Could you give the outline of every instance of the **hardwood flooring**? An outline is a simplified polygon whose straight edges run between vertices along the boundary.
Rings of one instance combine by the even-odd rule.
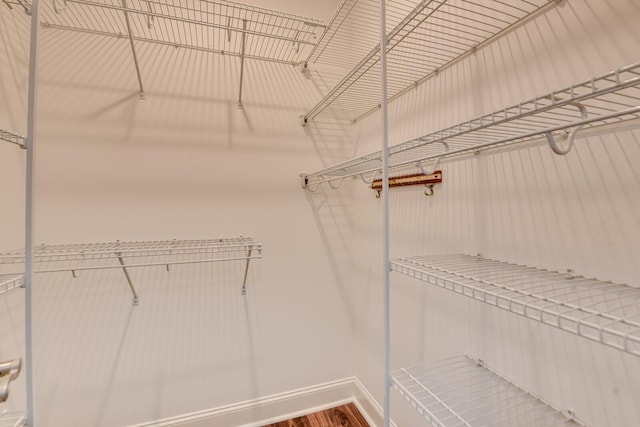
[[[262,427],[370,427],[353,402],[348,404],[288,420],[264,426]]]

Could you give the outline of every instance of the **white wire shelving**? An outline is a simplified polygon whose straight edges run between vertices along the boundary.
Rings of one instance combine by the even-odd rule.
[[[468,55],[497,37],[550,6],[557,4],[557,0],[518,0],[507,2],[496,0],[471,1],[467,0],[422,0],[388,34],[387,56],[388,60],[387,71],[388,97],[390,101]],[[311,109],[305,114],[304,121],[308,122],[321,115],[336,118],[356,121],[377,110],[379,105],[380,47],[378,42],[350,72]],[[347,24],[350,8],[358,1],[347,1],[334,17],[329,28],[339,28]],[[328,36],[321,39],[320,48],[334,39],[340,44],[340,39],[329,30]],[[346,30],[346,37],[357,37],[356,33]]]
[[[579,131],[606,125],[617,124],[640,118],[640,62],[508,107],[390,147],[390,171],[415,166],[423,170],[422,162],[434,161],[434,169],[440,159],[478,152],[482,150],[531,141],[546,137],[555,153],[566,154],[571,147],[574,139]],[[371,175],[381,172],[382,151],[376,151],[310,174],[303,175],[303,187],[313,189],[326,181],[335,189],[345,178]]]
[[[23,412],[11,412],[4,410],[6,411],[0,411],[0,427],[21,427],[26,426],[26,414]]]
[[[250,237],[195,240],[182,240],[94,243],[54,245],[40,245],[35,248],[34,255],[35,273],[47,273],[70,272],[76,278],[80,271],[93,270],[119,269],[123,271],[133,296],[134,305],[138,303],[138,296],[128,272],[129,268],[142,267],[165,266],[191,264],[233,261],[246,261],[242,290],[242,294],[246,294],[246,283],[250,259],[262,258],[262,245]],[[8,253],[0,254],[0,265],[25,265],[25,251],[16,251]]]
[[[476,360],[468,356],[459,356],[425,365],[401,369],[392,373],[392,385],[433,427],[481,426],[504,427],[525,427],[578,426],[582,424],[521,388],[488,367],[480,360]]]
[[[299,63],[309,54],[324,26],[319,20],[223,0],[131,0],[124,2],[120,0],[51,0],[42,10],[42,25],[46,28],[69,30],[111,37],[126,38],[130,35],[134,41],[146,42],[240,57],[286,63]],[[130,23],[129,29],[124,16],[128,15]],[[246,39],[243,43],[243,34]]]
[[[311,51],[307,59],[307,64],[324,64],[342,68],[347,70],[352,68],[375,46],[379,43],[380,37],[378,25],[379,19],[379,0],[343,0],[328,23],[317,44]],[[416,7],[416,0],[387,0],[386,5],[386,27],[389,32]]]
[[[399,258],[392,261],[392,270],[513,313],[625,352],[640,357],[640,288],[636,287],[535,268],[468,255],[434,255],[417,257]]]
[[[10,275],[0,274],[0,295],[8,292],[14,289],[24,286],[24,277],[21,275]]]
[[[21,136],[5,130],[0,129],[0,140],[1,140],[17,145],[22,148],[26,148],[25,139],[25,138]]]

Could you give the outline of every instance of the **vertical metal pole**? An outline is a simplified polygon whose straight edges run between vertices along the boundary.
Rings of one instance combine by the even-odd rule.
[[[34,189],[36,133],[37,125],[37,82],[38,60],[38,31],[40,26],[39,19],[39,0],[33,0],[31,7],[31,30],[28,87],[28,104],[26,150],[26,191],[25,222],[25,350],[26,396],[27,403],[26,426],[31,427],[35,426],[34,378],[33,359],[32,314],[32,295],[34,271],[33,265],[34,261]]]
[[[245,48],[246,30],[247,20],[243,20],[243,28],[241,44],[241,61],[240,76],[239,97],[237,107],[241,110],[243,107],[242,98],[243,76],[244,70],[245,52]]]
[[[383,211],[383,261],[384,293],[383,301],[384,307],[384,340],[385,344],[384,367],[385,394],[383,411],[384,427],[390,427],[390,389],[391,385],[390,370],[390,266],[389,243],[389,181],[388,118],[387,85],[387,46],[386,23],[386,9],[385,0],[380,0],[380,45],[381,67],[381,104],[382,126],[382,189]]]

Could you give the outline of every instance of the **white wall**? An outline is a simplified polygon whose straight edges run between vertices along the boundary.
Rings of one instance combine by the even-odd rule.
[[[640,250],[640,180],[635,166],[640,159],[640,132],[637,128],[579,138],[574,150],[566,157],[555,156],[544,143],[529,148],[483,153],[477,157],[443,163],[444,182],[436,187],[436,196],[427,198],[419,188],[391,189],[391,257],[439,253],[481,253],[487,257],[563,271],[571,267],[577,274],[640,286],[640,265],[635,261]],[[640,366],[637,358],[532,322],[392,272],[392,369],[467,353],[484,359],[487,363],[561,408],[575,410],[579,419],[593,426],[637,426]],[[390,143],[395,144],[577,82],[640,60],[640,3],[633,1],[569,0],[484,49],[390,104]],[[357,350],[356,376],[383,402],[383,334],[381,243],[381,203],[362,182],[344,183],[339,191],[323,188],[309,197],[323,202],[316,215],[324,233],[348,235],[348,239],[330,239],[329,251],[337,262],[348,257],[355,266],[344,273],[354,294]],[[343,159],[379,148],[379,116],[373,115],[359,123],[349,155],[322,144],[322,138],[313,138],[323,159]],[[392,395],[392,418],[401,426],[420,425],[414,409],[394,391]]]
[[[343,303],[346,284],[336,281],[298,177],[302,165],[313,169],[321,166],[299,123],[299,117],[319,95],[314,85],[292,66],[246,61],[243,111],[236,108],[239,66],[238,60],[161,46],[139,45],[139,53],[147,100],[137,100],[137,84],[128,41],[42,29],[36,193],[36,243],[56,243],[252,236],[263,244],[263,259],[251,263],[247,297],[239,295],[245,263],[176,267],[168,274],[158,267],[131,271],[142,302],[134,308],[121,271],[83,272],[76,281],[68,274],[38,275],[35,287],[34,326],[37,423],[41,426],[118,426],[174,416],[344,378],[352,374],[352,311]],[[0,7],[0,127],[19,133],[25,132],[28,20],[19,10],[12,11]],[[23,247],[24,151],[3,142],[0,146],[1,251]],[[24,356],[22,290],[0,296],[0,359]],[[9,408],[24,409],[24,374],[13,387]]]

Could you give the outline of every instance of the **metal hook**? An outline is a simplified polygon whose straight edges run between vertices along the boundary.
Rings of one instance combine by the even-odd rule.
[[[166,264],[166,271],[169,272],[170,270],[170,265],[168,264]]]
[[[440,160],[439,156],[435,161],[432,167],[432,171],[427,171],[422,164],[422,161],[417,161],[416,165],[424,175],[431,175],[435,173],[436,169],[439,164]]]
[[[73,278],[77,278],[79,277],[79,273],[75,270],[71,270],[71,271]]]
[[[377,190],[376,192],[376,196],[374,197],[379,198],[381,197],[381,190]]]
[[[376,180],[376,175],[380,173],[380,171],[375,171],[372,176],[371,180],[369,181],[366,180],[364,176],[364,173],[360,175],[361,180],[366,184],[370,185],[371,184]]]
[[[421,160],[416,163],[416,165],[424,175],[430,175],[434,174],[440,162],[441,157],[437,157],[432,167],[432,171],[427,171],[422,164]],[[447,142],[445,141],[437,141],[441,143],[445,146],[445,153],[449,151],[449,146]]]
[[[427,190],[424,191],[424,193],[426,196],[430,196],[434,195],[434,184],[429,184],[427,185],[426,186]]]
[[[331,180],[327,181],[327,182],[332,189],[338,189],[341,185],[345,178],[346,177],[343,177],[338,180],[338,184],[334,186],[332,182],[334,182]]]
[[[574,128],[568,133],[567,138],[567,143],[565,148],[560,147],[554,135],[550,132],[545,133],[546,138],[549,145],[553,152],[559,155],[565,155],[571,151],[574,141],[576,135],[578,131],[582,129],[585,125],[579,125]],[[588,114],[585,106],[577,102],[569,102],[568,104],[574,106],[578,108],[581,114],[582,119],[588,119]]]

